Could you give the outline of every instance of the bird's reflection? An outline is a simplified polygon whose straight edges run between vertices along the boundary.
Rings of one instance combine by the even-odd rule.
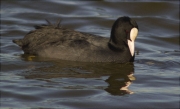
[[[103,76],[107,76],[109,78],[105,80],[104,81],[108,83],[108,86],[104,90],[113,95],[118,95],[133,94],[133,91],[131,91],[127,88],[132,84],[132,81],[135,80],[135,77],[133,76],[134,72],[134,67],[133,63],[124,64],[114,63],[93,63],[83,62],[63,61],[51,61],[44,59],[36,59],[36,57],[31,57],[24,55],[22,56],[23,60],[30,61],[32,61],[39,62],[37,61],[51,63],[51,66],[40,67],[25,73],[25,78],[30,79],[37,79],[41,78],[41,80],[45,79],[58,78],[72,78],[70,77],[77,78],[99,78]]]
[[[135,77],[133,76],[133,72],[129,72],[129,74],[125,75],[118,74],[118,73],[110,75],[108,79],[106,81],[109,85],[105,90],[111,94],[114,95],[122,95],[129,94],[133,94],[133,92],[127,88],[131,85],[131,84],[134,79],[135,81]]]

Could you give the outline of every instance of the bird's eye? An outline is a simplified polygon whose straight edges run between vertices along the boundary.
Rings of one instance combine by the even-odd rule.
[[[131,31],[125,30],[126,34],[129,34],[130,32]]]
[[[126,38],[130,40],[131,42],[130,35],[130,31],[128,30],[124,30],[126,34]]]

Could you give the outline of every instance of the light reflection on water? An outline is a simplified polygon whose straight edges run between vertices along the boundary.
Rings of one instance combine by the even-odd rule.
[[[180,55],[179,46],[179,22],[178,1],[168,1],[150,2],[146,1],[134,2],[116,2],[92,1],[85,2],[79,1],[75,2],[59,1],[7,1],[3,0],[1,3],[1,46],[1,72],[0,76],[1,82],[0,86],[1,94],[1,108],[28,108],[26,107],[34,108],[92,108],[97,107],[101,108],[105,107],[110,108],[118,108],[123,107],[130,108],[134,107],[159,108],[179,108],[179,76]],[[22,38],[27,32],[34,29],[33,26],[37,24],[45,24],[45,18],[48,19],[54,23],[60,18],[62,18],[62,26],[80,31],[87,32],[93,34],[109,37],[111,26],[115,19],[123,15],[128,15],[136,20],[140,28],[140,32],[136,41],[136,56],[134,64],[129,65],[108,63],[82,63],[62,61],[54,61],[46,59],[32,58],[22,55],[23,53],[21,49],[12,43],[12,39]]]

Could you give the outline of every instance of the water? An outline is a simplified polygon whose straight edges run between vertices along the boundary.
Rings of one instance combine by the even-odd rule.
[[[62,108],[66,109],[83,108],[176,108],[180,108],[180,78],[179,69],[180,65],[179,30],[179,1],[155,1],[143,0],[136,2],[119,2],[118,0],[88,1],[61,1],[57,0],[45,1],[23,1],[1,0],[1,15],[1,72],[0,76],[1,82],[0,87],[1,95],[0,104],[1,108]],[[44,19],[48,19],[54,23],[61,18],[62,20],[62,26],[80,31],[102,36],[109,37],[111,27],[114,21],[121,16],[130,16],[136,20],[139,26],[140,31],[136,41],[136,55],[135,62],[131,64],[105,63],[90,63],[72,62],[60,60],[51,60],[23,55],[22,51],[19,47],[12,43],[12,39],[16,39],[24,37],[25,34],[34,29],[33,26],[37,24],[42,24],[46,23]]]

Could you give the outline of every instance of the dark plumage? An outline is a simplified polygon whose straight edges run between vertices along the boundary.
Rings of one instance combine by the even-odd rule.
[[[60,22],[56,26],[50,25],[52,24],[47,25],[35,26],[36,30],[32,31],[29,32],[23,39],[19,39],[13,40],[13,42],[20,46],[26,55],[27,54],[31,54],[43,57],[56,58],[66,60],[76,61],[93,62],[118,62],[122,63],[129,62],[133,62],[135,56],[131,54],[130,49],[129,49],[127,40],[131,41],[130,33],[132,28],[137,28],[138,30],[138,26],[136,22],[132,19],[128,17],[119,17],[114,23],[112,27],[111,32],[110,39],[108,38],[103,37],[86,33],[76,31],[59,26]]]

